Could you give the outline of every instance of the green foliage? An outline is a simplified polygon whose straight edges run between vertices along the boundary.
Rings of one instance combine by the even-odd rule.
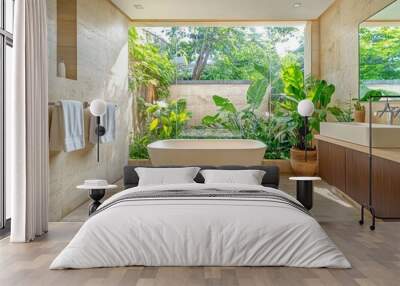
[[[148,159],[149,157],[147,146],[150,142],[149,137],[146,135],[137,135],[132,138],[131,143],[129,147],[129,155],[131,159]]]
[[[158,98],[167,98],[168,88],[178,72],[178,79],[231,80],[251,80],[251,84],[246,94],[247,106],[239,110],[229,99],[216,95],[212,99],[218,110],[216,114],[205,116],[202,121],[204,127],[228,130],[232,136],[239,134],[243,138],[261,140],[267,145],[266,159],[285,159],[289,157],[289,151],[298,128],[291,118],[286,116],[266,118],[257,111],[264,101],[269,83],[276,93],[286,92],[300,98],[307,93],[314,93],[317,102],[323,105],[330,88],[325,82],[318,83],[319,89],[306,89],[301,70],[296,69],[303,64],[303,45],[284,60],[297,64],[295,69],[289,70],[281,78],[281,59],[277,51],[278,44],[286,42],[299,31],[295,27],[264,27],[261,33],[260,28],[244,27],[175,27],[166,29],[165,39],[151,40],[146,35],[146,41],[140,38],[135,28],[129,29],[130,85],[131,91],[143,86],[155,85]],[[142,134],[134,137],[130,149],[130,157],[135,158],[148,158],[147,144],[159,139],[178,138],[191,115],[183,99],[175,102],[150,104],[140,101],[143,123]],[[185,58],[189,68],[176,69],[173,61],[177,56]],[[283,104],[297,106],[296,100],[290,103],[289,95]],[[291,86],[282,83],[293,81]],[[326,117],[322,112],[319,116]]]
[[[323,80],[320,80],[310,77],[304,80],[303,72],[298,64],[293,62],[287,62],[285,66],[283,66],[281,74],[284,85],[284,89],[285,95],[282,101],[278,103],[281,115],[290,118],[289,122],[296,130],[293,140],[295,146],[300,149],[305,149],[305,148],[313,138],[312,133],[320,131],[320,122],[326,121],[329,109],[328,108],[335,90],[335,86]],[[311,133],[307,131],[310,135],[306,138],[303,137],[305,127],[303,118],[298,114],[297,109],[298,103],[303,99],[308,99],[312,101],[315,107],[315,112],[309,119],[309,129],[311,129]],[[332,109],[330,110],[337,111],[337,109]]]
[[[351,122],[353,121],[353,117],[351,107],[346,109],[343,109],[337,106],[332,106],[334,107],[328,107],[329,112],[335,117],[338,122]]]
[[[224,98],[217,95],[213,97],[214,104],[219,108],[215,115],[211,115],[205,116],[202,120],[202,124],[207,127],[216,128],[223,128],[228,130],[234,134],[240,132],[242,138],[249,139],[259,140],[265,143],[268,147],[264,158],[271,159],[288,159],[289,153],[293,129],[284,118],[266,118],[256,112],[261,105],[266,94],[267,84],[267,80],[257,80],[251,84],[246,94],[247,106],[239,111],[228,98]]]
[[[297,34],[299,29],[295,27],[263,27],[262,29],[253,27],[173,27],[171,28],[166,28],[163,33],[166,37],[169,43],[165,48],[171,59],[177,56],[181,57],[185,57],[187,63],[192,64],[187,68],[183,67],[179,68],[177,78],[185,80],[197,79],[204,80],[247,80],[254,81],[263,79],[268,76],[275,80],[272,84],[273,88],[278,92],[282,92],[282,82],[279,76],[281,64],[281,59],[277,51],[278,45],[286,42]],[[291,52],[291,57],[303,65],[303,51],[301,47],[298,51]],[[259,67],[268,67],[260,71]]]
[[[261,80],[257,80],[252,83],[247,91],[246,96],[247,102],[249,106],[249,108],[253,110],[259,108],[266,94],[267,89],[268,85],[268,81],[265,79],[259,79]]]
[[[253,121],[245,121],[250,124],[244,128],[243,138],[250,139],[259,140],[266,144],[267,148],[265,155],[265,159],[289,159],[290,151],[292,144],[291,138],[293,138],[294,129],[286,119],[287,118],[275,117],[265,118],[256,116]]]
[[[129,67],[130,80],[129,85],[131,90],[134,91],[143,86],[153,85],[155,87],[157,98],[166,98],[169,94],[168,88],[175,76],[175,66],[170,60],[167,54],[160,51],[158,47],[150,43],[145,43],[139,36],[135,27],[131,27],[129,30],[129,58],[130,62]]]
[[[191,113],[187,110],[186,106],[186,102],[184,99],[180,99],[176,101],[171,101],[170,103],[164,102],[158,102],[155,104],[148,104],[146,112],[147,112],[148,131],[150,136],[154,140],[175,138],[179,136],[187,122],[191,117]]]
[[[135,159],[148,159],[149,157],[147,149],[148,144],[155,141],[174,138],[178,138],[180,135],[187,122],[191,118],[191,114],[187,109],[185,99],[179,99],[168,103],[163,101],[158,102],[154,104],[145,103],[146,113],[146,119],[145,130],[140,134],[133,137],[129,150],[130,158]]]
[[[361,102],[368,102],[370,97],[372,102],[377,102],[381,100],[383,96],[400,96],[400,94],[395,92],[383,90],[384,89],[373,89],[365,88],[364,91],[365,92],[361,98],[360,99]]]
[[[264,78],[263,80],[257,80],[251,84],[246,93],[247,105],[244,109],[238,110],[228,98],[221,97],[217,95],[213,96],[214,103],[218,108],[216,115],[211,115],[205,116],[202,120],[202,124],[209,127],[220,128],[222,127],[231,131],[238,131],[242,133],[244,132],[244,125],[251,125],[249,122],[256,120],[255,112],[260,106],[266,94],[268,83]]]
[[[400,27],[392,26],[384,26],[382,27],[365,27],[360,29],[360,78],[362,81],[367,80],[391,80],[400,79],[400,60],[399,56],[400,50]]]
[[[356,100],[354,104],[354,107],[355,111],[365,111],[365,106],[362,105],[360,100]]]

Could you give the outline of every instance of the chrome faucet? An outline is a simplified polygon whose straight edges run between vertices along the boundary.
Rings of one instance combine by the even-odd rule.
[[[377,111],[377,113],[376,113],[378,117],[382,117],[386,112],[387,115],[387,124],[392,125],[393,125],[394,119],[400,115],[400,107],[392,107],[390,104],[388,98],[387,100],[383,110]]]

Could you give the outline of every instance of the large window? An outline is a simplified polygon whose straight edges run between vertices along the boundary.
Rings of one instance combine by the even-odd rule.
[[[130,88],[134,95],[134,125],[130,157],[134,159],[148,158],[147,144],[157,140],[176,138],[190,139],[231,138],[256,139],[268,144],[267,159],[286,159],[289,155],[291,134],[289,129],[282,123],[273,118],[273,114],[281,113],[273,102],[281,102],[286,98],[283,94],[285,88],[284,79],[288,82],[293,77],[299,82],[303,82],[305,25],[296,23],[292,25],[220,26],[132,27],[129,31]]]
[[[5,170],[5,160],[4,156],[5,154],[4,145],[5,138],[4,134],[6,125],[5,122],[5,104],[6,98],[11,94],[11,79],[13,64],[12,49],[13,45],[14,15],[14,0],[0,0],[0,80],[0,228],[4,230],[9,224],[10,212],[10,194],[6,191],[5,186],[4,174]]]

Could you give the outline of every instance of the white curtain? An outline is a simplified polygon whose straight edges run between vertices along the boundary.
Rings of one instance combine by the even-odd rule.
[[[15,6],[14,57],[15,61],[14,70],[14,95],[8,98],[6,116],[7,125],[6,136],[6,162],[8,170],[6,174],[7,186],[11,188],[11,233],[10,242],[27,242],[32,240],[46,232],[48,228],[48,170],[49,166],[48,139],[48,92],[47,19],[46,0],[17,0]]]

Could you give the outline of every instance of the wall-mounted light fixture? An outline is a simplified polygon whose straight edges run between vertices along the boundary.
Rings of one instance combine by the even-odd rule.
[[[100,146],[100,137],[104,135],[105,135],[106,131],[105,127],[100,125],[101,121],[101,116],[102,116],[106,113],[107,109],[107,104],[104,100],[98,99],[92,101],[89,108],[92,115],[96,117],[96,121],[97,125],[95,131],[96,136],[97,134],[97,162],[99,162]]]

